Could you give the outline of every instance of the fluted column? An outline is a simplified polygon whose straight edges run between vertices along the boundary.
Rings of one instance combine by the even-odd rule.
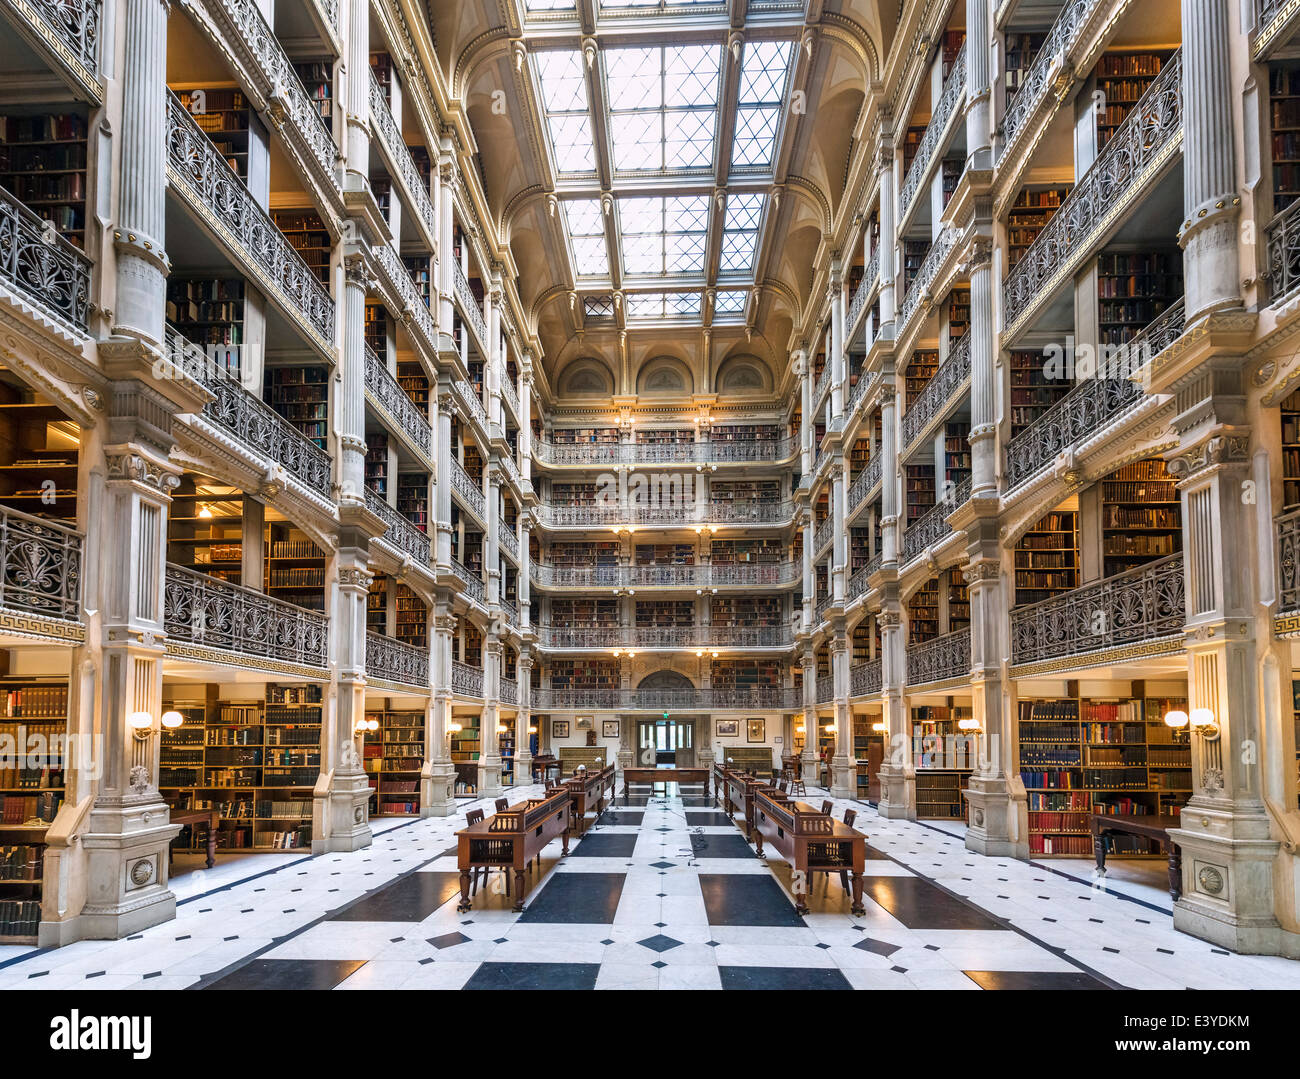
[[[443,596],[435,603],[430,620],[430,667],[432,696],[429,708],[426,737],[427,743],[426,759],[421,771],[421,816],[449,816],[455,811],[454,789],[455,785],[455,770],[450,758],[449,729],[452,707],[451,678],[452,637],[456,627],[456,617],[451,613],[450,596]]]
[[[164,338],[165,280],[170,267],[165,252],[165,185],[166,113],[164,101],[169,3],[165,0],[127,0],[123,24],[126,34],[122,75],[122,120],[118,216],[113,235],[116,252],[116,294],[113,306],[113,333],[161,344]]]
[[[813,435],[815,428],[815,418],[812,414],[812,399],[813,389],[811,363],[805,349],[799,349],[794,356],[794,370],[799,383],[801,406],[801,418],[800,437],[802,482],[806,484],[810,482],[813,468]]]
[[[966,30],[966,125],[967,168],[986,170],[992,167],[990,140],[991,126],[990,0],[965,0]]]
[[[802,624],[805,632],[811,632],[816,602],[816,580],[813,549],[815,541],[814,537],[815,531],[810,510],[804,509],[802,521],[803,598],[802,602],[803,612]]]
[[[839,618],[830,644],[835,736],[835,748],[831,763],[830,793],[837,798],[853,798],[857,797],[856,762],[853,752],[852,716],[849,702],[850,658],[849,642],[842,618]]]
[[[531,589],[530,572],[531,562],[529,516],[521,511],[518,518],[517,529],[519,560],[517,591],[517,598],[519,610],[519,628],[526,633],[531,632]]]
[[[896,581],[887,586],[878,623],[881,630],[882,666],[883,720],[887,726],[887,742],[880,772],[880,799],[878,806],[881,816],[892,819],[915,819],[915,774],[907,710],[904,696],[906,675],[905,636]]]
[[[485,410],[489,420],[489,431],[492,424],[504,427],[501,397],[501,381],[504,376],[504,362],[501,344],[502,331],[501,314],[502,292],[499,279],[494,275],[485,295],[485,320],[487,328],[487,345],[488,353],[484,369]]]
[[[340,471],[342,500],[364,502],[365,430],[365,407],[364,384],[365,356],[365,299],[373,278],[362,251],[353,249],[345,253],[345,268],[341,326],[343,336],[340,391],[335,405],[341,452]]]
[[[989,243],[981,237],[972,242],[967,259],[970,287],[971,424],[968,439],[972,454],[972,497],[995,496],[997,489],[997,380],[994,361],[996,352],[995,333],[992,316],[993,286]]]
[[[346,76],[343,80],[345,137],[343,147],[346,157],[344,188],[348,191],[365,191],[369,189],[370,136],[370,104],[369,95],[370,7],[369,0],[345,0],[345,16],[347,37],[344,52]]]
[[[453,458],[451,438],[454,398],[450,389],[450,378],[445,374],[438,377],[438,398],[435,499],[436,563],[440,571],[448,571],[451,565],[452,539],[452,497],[451,462]]]
[[[881,284],[879,293],[880,323],[878,333],[889,327],[891,335],[896,305],[896,275],[897,239],[895,235],[896,223],[896,187],[894,155],[891,147],[885,146],[881,152],[879,191],[880,237],[880,265]]]
[[[832,566],[831,595],[838,601],[843,601],[847,585],[849,556],[848,527],[847,521],[848,463],[841,457],[833,464],[831,473],[832,483],[831,497],[832,531],[833,540],[831,562]]]
[[[831,347],[830,351],[831,377],[830,403],[832,418],[844,415],[846,376],[844,288],[842,267],[838,259],[832,263],[830,291],[831,331]]]
[[[817,673],[815,652],[811,643],[806,643],[803,649],[802,721],[804,728],[804,744],[801,756],[802,762],[802,773],[805,783],[815,783],[819,780],[818,767],[819,756],[818,737],[818,725],[816,707],[817,690],[816,685]]]
[[[499,533],[500,525],[501,477],[498,466],[495,462],[487,466],[484,491],[486,504],[487,528],[485,538],[484,561],[487,574],[486,591],[488,606],[499,604],[501,593],[500,540]]]
[[[526,645],[520,649],[516,665],[517,699],[514,778],[515,786],[531,783],[532,775],[532,761],[530,728],[532,724],[531,699],[531,671],[535,661]]]
[[[518,463],[522,478],[531,483],[532,436],[531,411],[531,401],[533,377],[531,353],[524,352],[521,360],[518,393],[521,414],[519,418],[520,429],[518,437],[519,458]]]
[[[483,643],[483,659],[484,705],[480,722],[481,747],[480,751],[478,793],[481,798],[494,798],[502,794],[502,760],[500,754],[499,733],[497,729],[500,719],[500,683],[502,656],[502,646],[494,631],[488,630]]]
[[[1212,310],[1241,305],[1237,233],[1240,199],[1237,190],[1234,144],[1236,125],[1229,54],[1234,35],[1229,15],[1229,0],[1186,0],[1181,4],[1184,214],[1179,240],[1184,252],[1185,304],[1187,325]]]
[[[881,526],[882,548],[882,563],[896,562],[900,556],[900,537],[898,533],[898,526],[900,511],[899,498],[897,418],[897,398],[892,374],[886,374],[886,380],[881,388],[882,433],[881,442],[882,467],[881,471],[882,485],[881,490],[882,511]]]
[[[455,351],[455,345],[451,337],[454,321],[453,295],[454,290],[454,203],[456,180],[455,165],[448,148],[444,146],[436,174],[437,180],[439,226],[438,289],[439,293],[438,322],[440,334],[440,347],[448,351]]]

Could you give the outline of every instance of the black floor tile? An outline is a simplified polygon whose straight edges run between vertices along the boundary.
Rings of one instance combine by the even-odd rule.
[[[864,880],[864,893],[885,909],[909,929],[978,930],[998,930],[1004,927],[974,906],[951,896],[927,880],[919,877],[878,877],[866,876]]]
[[[221,990],[328,990],[333,988],[365,964],[366,960],[318,960],[256,959],[237,970],[207,985],[204,989]]]
[[[682,803],[685,808],[707,808],[713,805],[712,799],[702,796],[693,796],[683,795],[681,798]]]
[[[708,827],[732,825],[734,821],[723,812],[703,810],[695,810],[685,812],[687,824],[692,827]]]
[[[606,833],[588,835],[571,848],[570,858],[593,857],[610,857],[627,858],[633,854],[639,837],[637,834],[613,834]]]
[[[362,898],[350,907],[331,916],[326,920],[350,921],[420,922],[452,898],[459,895],[459,872],[431,872],[417,871],[395,881],[390,885]]]
[[[722,990],[850,990],[852,987],[842,972],[838,969],[766,967],[719,966]]]
[[[756,852],[739,833],[732,832],[723,834],[691,834],[690,838],[693,852],[696,858],[745,858],[756,861]]]
[[[868,860],[890,860],[888,855],[873,847],[867,843],[865,850],[865,855]]]
[[[986,990],[1102,990],[1109,988],[1097,979],[1082,971],[1045,972],[997,971],[964,971],[965,974]]]
[[[518,963],[486,962],[481,964],[463,987],[468,990],[594,990],[600,964],[560,963]]]
[[[644,811],[630,811],[610,809],[605,812],[600,819],[601,825],[638,827],[642,825],[644,817]]]
[[[806,924],[797,913],[793,903],[774,878],[765,872],[750,874],[700,874],[699,879],[709,923],[714,925],[802,927]]]
[[[520,922],[606,924],[612,923],[621,895],[625,873],[583,873],[556,873],[532,899],[527,901],[526,909],[519,918]]]

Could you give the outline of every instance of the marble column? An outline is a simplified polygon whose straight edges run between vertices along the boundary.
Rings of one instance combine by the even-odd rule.
[[[803,649],[802,721],[804,728],[804,744],[802,754],[802,774],[806,784],[817,783],[819,778],[819,740],[816,704],[817,694],[817,669],[815,652],[811,643],[806,643]]]
[[[435,559],[439,573],[450,572],[452,553],[452,481],[450,463],[453,459],[452,434],[452,421],[455,399],[451,391],[451,383],[449,374],[441,373],[438,378],[437,399],[438,405],[435,461],[439,463],[436,474],[434,515],[436,532]],[[450,667],[445,672],[450,677]]]
[[[365,357],[365,299],[374,279],[363,251],[357,245],[344,254],[344,294],[341,306],[342,360],[339,370],[339,391],[334,405],[340,445],[340,501],[365,505],[365,406],[364,385]]]
[[[844,602],[848,580],[849,548],[847,495],[849,486],[847,473],[848,462],[839,453],[830,473],[832,482],[831,498],[832,530],[833,539],[831,560],[832,572],[830,593],[839,606]]]
[[[877,336],[885,335],[892,337],[896,305],[896,275],[897,241],[895,234],[896,225],[895,164],[892,148],[883,145],[881,153],[879,191],[880,239],[880,257],[879,262],[881,283],[879,293],[880,325]]]
[[[491,630],[485,636],[483,644],[484,670],[483,674],[484,694],[484,705],[480,722],[481,747],[478,774],[478,793],[481,798],[496,798],[502,793],[502,763],[500,753],[498,725],[500,721],[500,680],[502,657],[502,645],[495,632]]]
[[[534,660],[526,644],[520,650],[516,665],[517,699],[515,764],[515,786],[531,783],[532,767],[531,737],[528,729],[532,726],[531,695],[531,676]]]
[[[990,12],[991,0],[965,0],[966,32],[966,105],[965,121],[968,169],[985,171],[992,169],[992,156],[990,143],[991,127],[991,67]]]
[[[439,597],[430,620],[432,695],[428,728],[426,761],[421,771],[421,816],[448,816],[455,812],[454,788],[455,784],[455,770],[450,757],[449,733],[452,711],[451,678],[452,637],[456,628],[456,618],[451,612],[450,595]]]
[[[813,438],[815,427],[815,418],[812,413],[812,397],[813,393],[812,366],[805,350],[801,349],[794,354],[794,372],[800,382],[801,404],[801,421],[800,436],[801,458],[801,484],[810,483],[814,464],[813,445]]]
[[[849,642],[843,620],[839,618],[830,644],[835,736],[835,748],[831,763],[831,797],[851,799],[857,797],[856,762],[853,751],[853,735],[851,710],[849,702],[850,656]]]
[[[439,348],[446,352],[456,352],[456,345],[452,336],[454,321],[454,210],[456,183],[456,170],[449,143],[444,142],[436,173],[438,202],[439,230],[438,324],[439,328]]]
[[[521,360],[518,392],[521,414],[519,418],[520,428],[518,435],[519,458],[518,462],[521,476],[526,483],[531,484],[532,435],[531,414],[531,404],[533,377],[531,354],[525,351]]]
[[[891,819],[915,819],[915,776],[907,709],[904,695],[906,678],[905,631],[901,615],[897,581],[885,584],[881,611],[878,617],[881,632],[883,713],[882,718],[887,726],[885,753],[879,772],[880,796],[878,807],[881,816]]]
[[[350,192],[369,192],[370,122],[370,8],[368,0],[346,0],[345,16],[347,37],[344,52],[346,76],[343,80],[344,106],[342,111],[345,127],[343,147],[346,158],[343,189]],[[400,113],[394,117],[400,124]]]
[[[971,424],[968,438],[972,456],[972,498],[997,497],[997,416],[998,378],[995,365],[996,337],[993,321],[993,288],[991,262],[991,244],[980,236],[971,243],[966,260],[971,292],[970,313]]]
[[[831,387],[829,398],[832,417],[842,417],[844,410],[847,381],[845,346],[845,292],[842,265],[838,258],[832,261],[829,295],[831,320],[831,344],[829,361],[831,365]]]

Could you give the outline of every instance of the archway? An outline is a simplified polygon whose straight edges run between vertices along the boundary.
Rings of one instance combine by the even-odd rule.
[[[639,767],[695,767],[698,759],[707,759],[707,739],[707,724],[699,723],[700,716],[681,713],[683,709],[690,710],[694,705],[694,685],[688,677],[674,670],[665,669],[650,673],[638,683],[640,703],[657,711],[659,715],[638,717],[636,724],[635,759]]]

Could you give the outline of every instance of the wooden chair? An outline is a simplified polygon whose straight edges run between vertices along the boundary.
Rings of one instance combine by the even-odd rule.
[[[783,794],[787,793],[787,789],[790,781],[785,775],[777,781],[776,786],[777,790]]]
[[[845,811],[843,820],[846,826],[852,827],[856,819],[857,811],[853,809],[846,809]]]
[[[476,892],[480,878],[485,886],[488,878],[488,866],[474,867],[471,873],[471,896]],[[468,827],[482,822],[485,818],[484,810],[480,809],[466,811],[466,820]],[[505,895],[510,896],[510,872],[508,868],[503,870],[505,881]],[[503,808],[499,801],[498,809]]]
[[[826,815],[832,815],[833,807],[833,802],[830,800],[823,800],[821,808],[821,812]]]
[[[508,799],[504,797],[496,799],[495,804],[495,811],[499,813],[507,810],[509,806]]]
[[[807,797],[806,785],[798,773],[787,773],[788,789],[787,793],[791,798],[798,797]]]

